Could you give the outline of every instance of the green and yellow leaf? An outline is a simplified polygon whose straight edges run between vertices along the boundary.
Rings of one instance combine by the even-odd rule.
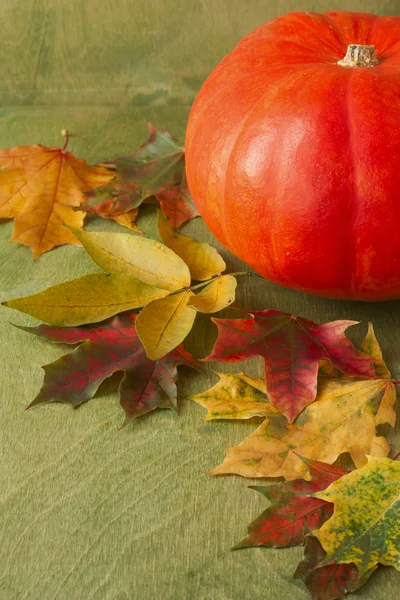
[[[167,295],[168,291],[152,287],[142,282],[126,275],[118,274],[95,273],[86,275],[51,287],[39,293],[26,297],[9,300],[3,303],[7,307],[16,309],[32,316],[47,323],[60,326],[72,326],[98,322],[116,314],[131,309],[138,308]]]
[[[267,397],[266,393],[265,380],[262,378],[254,378],[248,377],[245,373],[229,374],[216,372],[220,379],[213,387],[201,393],[188,397],[209,410],[203,420],[226,419],[248,419],[255,416],[280,415],[279,411],[272,406]]]
[[[181,257],[188,266],[193,279],[201,281],[209,279],[221,273],[226,269],[226,265],[223,259],[215,248],[206,243],[199,242],[172,229],[163,213],[158,210],[158,229],[164,244],[174,251],[177,255]]]
[[[237,283],[236,279],[231,275],[224,275],[214,279],[211,283],[203,288],[199,293],[192,297],[189,303],[199,311],[205,313],[212,313],[217,312],[225,308],[234,302]]]
[[[136,330],[149,358],[156,361],[171,351],[183,341],[190,331],[196,316],[196,311],[188,306],[188,301],[193,294],[190,290],[186,290],[180,293],[171,295],[165,298],[152,302],[145,307],[139,314],[136,321]]]
[[[72,227],[71,230],[84,247],[86,251],[95,263],[106,272],[119,273],[132,277],[152,286],[169,291],[174,291],[190,285],[190,272],[184,261],[166,246],[156,241],[140,236],[123,233],[110,233],[82,231]]]
[[[334,504],[334,515],[318,530],[313,533],[319,540],[327,554],[322,564],[343,563],[355,563],[361,576],[380,563],[400,570],[400,463],[388,458],[377,458],[369,457],[367,464],[332,483],[328,488],[313,495],[315,497]]]

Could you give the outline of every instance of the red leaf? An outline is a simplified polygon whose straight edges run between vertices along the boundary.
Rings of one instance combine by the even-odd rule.
[[[375,376],[371,358],[360,354],[344,334],[345,329],[357,322],[351,321],[336,321],[320,325],[300,317],[295,317],[288,313],[272,310],[266,310],[253,313],[248,319],[213,319],[219,330],[219,336],[212,352],[205,360],[216,360],[229,362],[242,360],[257,355],[263,356],[265,363],[265,375],[268,395],[273,405],[287,417],[291,424],[303,409],[315,400],[317,389],[318,360],[329,359],[335,366],[348,375],[371,378]]]
[[[299,545],[303,543],[305,535],[320,527],[333,514],[333,504],[310,497],[308,495],[326,488],[334,481],[344,475],[346,471],[339,467],[335,467],[316,461],[306,460],[312,478],[311,482],[301,479],[264,486],[250,486],[260,492],[272,503],[255,521],[249,525],[249,536],[236,546],[235,549],[247,547],[265,546],[270,547],[283,547]]]
[[[187,221],[195,217],[200,216],[192,200],[187,186],[174,186],[165,189],[157,194],[156,197],[160,204],[161,209],[167,218],[172,228],[177,228]]]
[[[312,536],[307,536],[305,542],[304,557],[298,566],[294,576],[295,579],[301,579],[309,590],[312,600],[337,600],[358,589],[365,584],[375,568],[370,569],[361,579],[357,568],[353,563],[346,564],[342,563],[319,567],[319,563],[323,560],[326,554],[317,538]]]
[[[117,371],[125,371],[119,387],[121,405],[126,415],[124,426],[129,420],[147,413],[158,407],[176,409],[177,393],[176,385],[177,377],[177,366],[184,365],[197,368],[197,360],[181,346],[155,362],[147,358],[145,351],[136,333],[135,324],[136,315],[132,313],[125,313],[99,324],[67,328],[60,328],[43,325],[36,327],[20,327],[25,330],[55,342],[73,343],[82,342],[73,352],[44,367],[45,376],[42,388],[28,408],[41,403],[56,402],[68,403],[75,407],[92,398],[103,381]]]

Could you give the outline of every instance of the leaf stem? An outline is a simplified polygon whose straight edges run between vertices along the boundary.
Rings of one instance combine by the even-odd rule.
[[[203,281],[195,285],[177,290],[171,293],[170,295],[178,294],[184,291],[190,290],[191,291],[202,288],[202,287],[206,286],[215,280],[226,274],[218,274],[211,278],[205,281]],[[256,273],[244,272],[236,272],[232,273],[229,273],[225,275],[230,275],[234,277],[243,276],[249,276],[258,277],[264,279],[262,276]]]
[[[398,457],[399,459],[400,453],[399,451],[393,458],[392,460],[394,461],[397,460]]]
[[[68,130],[64,129],[63,129],[61,133],[65,138],[64,147],[63,145],[62,151],[65,151],[67,147],[69,140],[69,134]]]

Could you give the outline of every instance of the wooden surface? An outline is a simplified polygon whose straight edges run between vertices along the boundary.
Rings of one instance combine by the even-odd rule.
[[[102,385],[97,397],[77,410],[55,404],[23,412],[40,388],[43,376],[39,366],[54,360],[67,349],[29,336],[8,323],[33,324],[34,320],[2,307],[0,311],[1,384],[0,475],[0,600],[261,600],[305,600],[309,597],[302,584],[291,579],[302,549],[253,549],[230,552],[230,547],[245,536],[247,523],[266,506],[265,499],[246,488],[250,482],[238,477],[211,478],[204,474],[222,460],[225,448],[239,442],[258,426],[257,418],[245,423],[204,423],[204,409],[185,399],[216,381],[210,368],[206,377],[182,369],[179,418],[169,411],[158,411],[119,432],[123,417],[115,391],[118,375]],[[1,147],[27,143],[61,144],[60,129],[67,128],[72,132],[70,150],[92,162],[127,153],[147,136],[146,119],[182,138],[190,104],[207,73],[240,38],[263,21],[290,10],[323,10],[347,7],[389,14],[400,13],[399,1],[307,2],[272,2],[228,0],[87,0],[3,0],[0,99]],[[400,378],[400,302],[365,304],[322,300],[252,279],[240,281],[237,305],[249,309],[280,308],[321,322],[339,318],[362,320],[352,339],[359,342],[371,319],[392,373]],[[50,252],[34,263],[29,249],[9,242],[13,223],[0,224],[0,292],[2,300],[39,291],[49,285],[98,270],[80,248],[69,246]],[[354,597],[366,600],[399,599],[400,573],[384,568]],[[187,347],[202,357],[209,351],[216,336],[215,326],[203,315],[188,338]],[[195,237],[215,243],[199,218],[184,229]],[[155,215],[149,207],[139,223],[150,236],[155,232]],[[87,225],[92,230],[121,230],[118,226],[98,219]],[[244,270],[244,266],[222,248],[229,270]],[[262,361],[252,360],[244,367],[250,375],[262,374]],[[400,450],[400,435],[391,435],[394,451]],[[240,371],[242,364],[226,366],[225,371]]]

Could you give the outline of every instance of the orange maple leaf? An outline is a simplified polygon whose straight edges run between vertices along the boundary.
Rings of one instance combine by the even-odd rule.
[[[11,240],[30,247],[35,258],[57,246],[65,244],[80,244],[64,224],[79,228],[83,228],[83,222],[86,212],[76,211],[72,208],[80,206],[84,199],[84,193],[108,182],[115,175],[103,167],[90,167],[85,160],[76,158],[64,149],[35,145],[31,146],[20,146],[0,152],[0,218],[15,218],[15,225]]]

